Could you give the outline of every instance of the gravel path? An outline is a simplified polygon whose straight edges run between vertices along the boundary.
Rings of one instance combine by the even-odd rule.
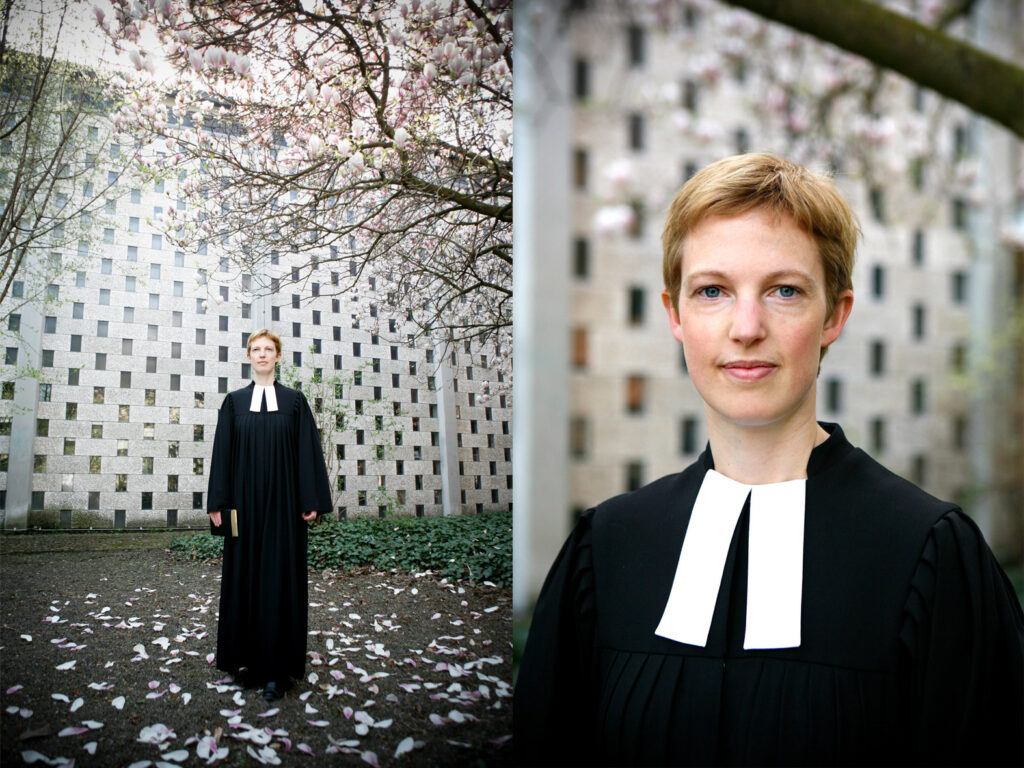
[[[1,760],[4,765],[146,766],[335,765],[506,765],[511,763],[511,590],[445,581],[428,574],[387,573],[371,570],[311,573],[307,679],[297,681],[284,699],[268,706],[255,690],[243,690],[210,663],[215,646],[220,564],[182,561],[165,550],[165,534],[67,536],[9,536],[0,538],[0,692]]]

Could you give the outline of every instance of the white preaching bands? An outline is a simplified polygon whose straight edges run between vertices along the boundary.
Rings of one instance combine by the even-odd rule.
[[[253,392],[250,407],[250,412],[260,412],[265,392],[268,412],[274,411],[278,411],[278,407],[275,390],[273,385],[265,386],[254,384]]]
[[[730,543],[746,499],[750,496],[746,622],[744,649],[790,648],[800,646],[801,600],[806,479],[760,485],[745,485],[709,469],[704,478],[692,511],[666,607],[655,634],[690,645],[706,646]]]

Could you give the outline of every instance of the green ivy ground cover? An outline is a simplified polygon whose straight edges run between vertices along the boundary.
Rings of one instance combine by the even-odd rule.
[[[449,578],[491,582],[504,588],[512,585],[512,516],[510,512],[489,512],[478,515],[424,518],[392,517],[326,521],[309,528],[308,565],[315,570],[361,566],[418,571],[428,570]],[[203,560],[220,556],[224,540],[205,533],[173,539],[171,549],[191,559]]]

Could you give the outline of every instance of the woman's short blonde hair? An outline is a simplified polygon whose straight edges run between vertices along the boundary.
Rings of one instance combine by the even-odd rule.
[[[247,355],[251,353],[251,348],[254,341],[259,338],[264,337],[269,338],[275,345],[278,354],[282,354],[282,342],[279,336],[268,328],[262,328],[250,334],[247,343]]]
[[[788,215],[816,242],[824,270],[827,317],[831,317],[840,293],[852,287],[852,272],[859,231],[856,215],[828,177],[770,154],[751,153],[728,157],[706,166],[685,183],[671,204],[662,236],[664,284],[671,297],[673,307],[678,307],[682,270],[682,254],[685,238],[705,217],[738,215],[757,208],[765,209],[777,216]]]

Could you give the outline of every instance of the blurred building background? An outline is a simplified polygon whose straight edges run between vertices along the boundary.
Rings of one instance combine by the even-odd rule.
[[[974,517],[1004,564],[1019,562],[1024,552],[1024,376],[1022,362],[1024,279],[1024,150],[1013,133],[908,80],[816,40],[714,0],[621,3],[608,0],[577,0],[564,4],[518,4],[516,108],[517,218],[533,211],[544,223],[517,229],[517,304],[526,286],[565,308],[537,325],[517,314],[517,387],[522,395],[531,380],[546,381],[549,390],[517,404],[516,609],[528,610],[554,557],[578,514],[596,503],[686,467],[705,447],[703,404],[687,377],[681,349],[670,333],[661,303],[661,232],[668,204],[683,182],[707,163],[735,153],[768,150],[832,175],[860,218],[863,234],[853,279],[856,301],[850,322],[824,362],[818,385],[818,418],[840,423],[852,442],[934,495],[958,502]],[[1024,2],[889,2],[883,4],[1018,64],[1024,61]],[[551,449],[535,458],[523,439],[534,435]],[[566,216],[551,215],[563,195],[568,202]],[[564,363],[550,356],[564,349]]]

